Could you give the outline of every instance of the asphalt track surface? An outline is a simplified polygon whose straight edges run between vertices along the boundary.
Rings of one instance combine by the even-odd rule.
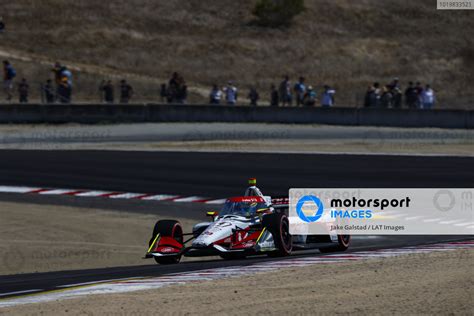
[[[0,185],[18,185],[61,188],[109,190],[116,191],[207,196],[211,198],[223,198],[235,195],[241,195],[249,177],[256,177],[265,194],[276,196],[286,196],[290,188],[372,187],[400,188],[419,187],[429,188],[452,187],[472,187],[474,180],[474,158],[470,157],[377,156],[370,155],[336,155],[228,153],[135,152],[113,151],[25,151],[5,150],[0,152]]]
[[[335,155],[274,154],[234,154],[140,152],[82,151],[0,151],[2,162],[0,166],[0,184],[86,189],[96,189],[135,192],[203,195],[217,198],[241,194],[248,177],[257,177],[260,186],[266,194],[284,196],[291,187],[472,187],[474,176],[474,158],[448,157]],[[131,277],[152,276],[237,265],[244,266],[257,262],[276,259],[261,256],[242,260],[231,261],[217,260],[190,262],[168,266],[160,266],[151,261],[144,261],[150,265],[84,270],[0,276],[0,294],[33,289],[51,290],[63,285]],[[417,245],[445,241],[466,239],[466,237],[446,236],[389,236],[355,239],[348,252]],[[168,204],[167,209],[174,207],[178,213],[189,206]],[[316,252],[300,254],[296,253],[292,256],[321,256]],[[22,200],[26,196],[10,195]],[[1,200],[8,195],[0,195]]]

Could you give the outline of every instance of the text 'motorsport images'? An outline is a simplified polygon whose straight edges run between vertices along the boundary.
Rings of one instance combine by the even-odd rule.
[[[473,315],[474,308],[474,91],[468,84],[474,80],[474,0],[449,1],[367,0],[223,0],[35,1],[3,1],[0,10],[0,59],[2,71],[0,100],[0,315],[387,315]]]

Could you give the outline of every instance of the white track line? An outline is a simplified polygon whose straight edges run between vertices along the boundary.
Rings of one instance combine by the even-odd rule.
[[[116,199],[131,199],[139,197],[144,195],[144,193],[121,193],[119,194],[115,194],[109,197],[109,198]]]
[[[75,196],[84,197],[99,197],[107,194],[111,194],[115,192],[111,191],[86,191],[88,192],[84,192],[76,194],[75,195]]]
[[[74,192],[77,192],[77,190],[67,189],[50,189],[52,190],[48,190],[39,192],[39,194],[44,195],[63,195]]]
[[[0,294],[0,298],[2,296],[14,295],[21,294],[31,293],[33,292],[44,291],[41,289],[33,289],[31,290],[17,291],[13,292],[5,293]]]
[[[193,202],[200,201],[208,199],[208,198],[197,196],[191,196],[189,197],[185,197],[181,198],[173,199],[173,202],[179,202],[177,203],[184,202]]]
[[[156,201],[169,200],[180,197],[178,196],[180,195],[174,195],[163,194],[159,194],[155,195],[147,196],[140,199],[145,200],[152,200]]]
[[[29,187],[25,187],[7,186],[0,186],[0,192],[3,193],[27,193],[38,190],[41,188]]]

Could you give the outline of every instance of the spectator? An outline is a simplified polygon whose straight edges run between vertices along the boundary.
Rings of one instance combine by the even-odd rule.
[[[370,107],[371,104],[370,99],[371,101],[372,86],[369,85],[367,88],[364,99],[364,107]]]
[[[400,90],[399,79],[398,77],[395,77],[392,82],[388,85],[388,89],[391,90],[392,94],[394,89],[399,88]]]
[[[11,101],[11,100],[13,96],[12,90],[13,92],[13,81],[16,76],[16,71],[8,60],[4,60],[3,62],[4,78],[4,90],[7,97],[7,101]]]
[[[306,92],[305,79],[304,77],[300,77],[298,82],[295,84],[294,89],[296,101],[296,106],[304,105],[303,104],[304,97]]]
[[[2,19],[1,17],[0,20],[0,33],[3,33],[5,29],[5,24]]]
[[[433,90],[429,84],[428,84],[423,91],[422,95],[423,109],[432,109],[434,105],[435,101],[435,95]]]
[[[174,72],[171,78],[168,83],[168,91],[167,89],[168,95],[168,103],[173,103],[175,99],[179,86],[179,74],[176,72]]]
[[[214,84],[212,89],[210,93],[210,104],[220,104],[221,99],[222,97],[222,91],[219,89],[217,84]]]
[[[72,74],[70,70],[65,66],[62,66],[60,70],[61,79],[62,81],[65,77],[67,79],[68,83],[69,86],[72,87]]]
[[[399,87],[395,87],[397,88],[392,89],[392,101],[393,107],[397,109],[401,108],[402,100],[402,93],[400,88]]]
[[[413,82],[409,82],[408,85],[407,89],[405,91],[405,100],[407,107],[411,109],[416,108],[418,100],[418,94],[413,84]]]
[[[105,98],[104,87],[106,84],[106,80],[102,80],[100,84],[98,89],[99,93],[99,99],[101,103],[104,103],[105,102]]]
[[[120,103],[125,104],[129,103],[129,102],[132,97],[134,93],[134,91],[131,85],[127,83],[128,82],[124,79],[122,79],[120,83]]]
[[[176,102],[180,104],[185,104],[187,99],[188,95],[187,85],[183,83],[179,88],[177,94],[176,98]]]
[[[174,103],[173,102],[173,96],[171,92],[170,91],[169,86],[167,90],[167,95],[166,99],[168,104]]]
[[[308,86],[307,91],[305,94],[304,99],[304,105],[307,106],[313,106],[316,104],[317,96],[316,92],[314,91],[312,86]]]
[[[52,84],[52,80],[50,79],[48,79],[42,89],[44,98],[43,99],[47,104],[51,104],[55,102],[55,97],[54,88]]]
[[[388,86],[384,86],[382,92],[383,90],[380,101],[380,106],[383,108],[391,108],[392,106],[392,94],[390,89],[390,85],[386,85]]]
[[[249,92],[248,97],[248,98],[250,101],[250,105],[253,106],[257,106],[257,103],[259,99],[259,94],[256,89],[255,87],[252,87]]]
[[[168,101],[167,98],[168,97],[168,93],[166,83],[162,83],[164,84],[161,84],[160,90],[160,94],[161,100],[163,103]]]
[[[321,103],[322,107],[330,107],[334,105],[335,103],[335,98],[334,96],[336,91],[333,89],[332,89],[327,85],[324,86],[324,91],[321,98]]]
[[[223,91],[224,89],[226,103],[229,105],[235,105],[237,101],[238,97],[238,89],[234,86],[232,81],[229,81],[227,87],[224,88]]]
[[[61,82],[62,76],[61,71],[62,67],[60,63],[58,62],[56,62],[51,70],[53,72],[56,85],[58,88],[61,84]]]
[[[69,85],[69,83],[66,77],[64,77],[61,81],[60,85],[58,86],[57,93],[57,97],[61,103],[67,104],[71,102],[71,88]]]
[[[61,69],[61,72],[62,80],[66,79],[67,81],[67,96],[68,102],[66,103],[70,103],[71,102],[72,92],[73,83],[72,78],[72,74],[70,70],[65,66],[64,65]]]
[[[104,101],[109,104],[114,103],[114,87],[111,80],[108,80],[104,86],[103,85]]]
[[[283,106],[287,106],[285,105],[291,106],[292,104],[291,83],[288,74],[284,78],[284,80],[280,83],[279,90],[280,101],[282,105]]]
[[[376,107],[377,105],[377,96],[375,87],[372,85],[370,86],[368,86],[365,97],[364,107]]]
[[[57,97],[61,103],[70,103],[72,95],[72,73],[67,67],[62,65],[58,62],[56,62],[51,70],[54,74],[55,80],[57,87]]]
[[[417,108],[421,109],[423,106],[423,102],[422,98],[423,92],[423,88],[420,82],[416,82],[416,86],[415,86],[417,97],[416,108]]]
[[[374,102],[373,106],[376,107],[380,106],[380,100],[382,93],[381,89],[380,88],[380,84],[377,82],[375,82],[373,86],[374,88],[375,104]]]
[[[28,103],[28,100],[29,86],[26,79],[24,77],[19,84],[18,86],[19,100],[20,103]]]
[[[270,100],[271,100],[270,105],[273,107],[278,107],[279,103],[279,96],[278,91],[275,86],[274,84],[271,85],[271,89]]]
[[[182,95],[183,91],[183,87],[185,84],[184,78],[176,72],[174,72],[171,79],[169,80],[167,92],[168,103],[178,102],[181,95]]]

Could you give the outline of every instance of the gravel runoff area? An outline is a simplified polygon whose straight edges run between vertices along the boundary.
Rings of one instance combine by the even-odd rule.
[[[97,209],[66,206],[43,205],[23,203],[0,202],[0,275],[12,274],[109,267],[151,264],[155,262],[142,259],[147,247],[153,226],[158,218],[156,215],[110,211]],[[189,230],[196,221],[184,218],[179,218],[185,230]]]
[[[0,149],[89,149],[171,151],[210,151],[255,152],[288,152],[317,153],[326,152],[412,154],[453,155],[474,156],[474,131],[455,129],[363,127],[316,125],[301,125],[238,123],[142,123],[136,124],[89,125],[70,124],[58,125],[0,125]]]
[[[148,291],[140,291],[120,294],[98,295],[45,303],[32,304],[0,309],[0,314],[11,315],[151,315],[240,315],[244,314],[313,315],[351,314],[362,315],[372,314],[411,315],[425,314],[454,315],[472,315],[474,311],[474,250],[458,250],[450,252],[406,255],[393,258],[369,260],[337,264],[318,265],[301,268],[284,269],[277,272],[257,274],[252,276],[203,282],[190,285],[174,286]]]

